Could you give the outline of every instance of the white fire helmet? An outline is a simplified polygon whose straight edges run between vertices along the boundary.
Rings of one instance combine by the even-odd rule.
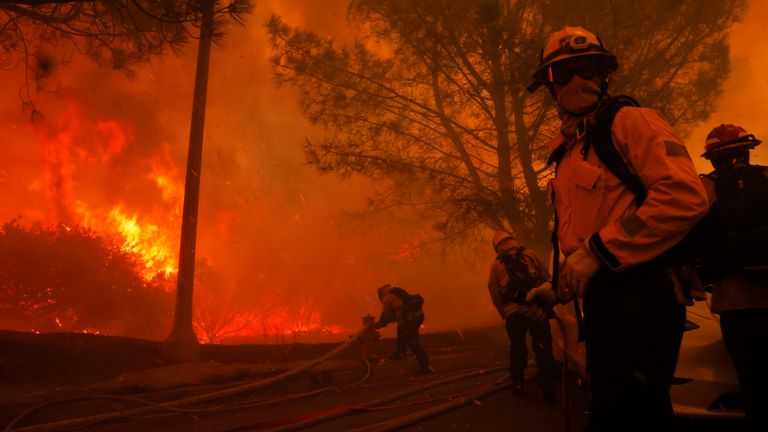
[[[599,56],[606,61],[605,65],[611,71],[615,71],[618,67],[618,62],[615,56],[607,50],[598,36],[580,26],[567,26],[556,32],[549,38],[540,55],[539,65],[534,74],[534,80],[528,87],[528,92],[534,92],[541,84],[549,84],[557,79],[553,75],[552,65],[567,59],[584,56]]]

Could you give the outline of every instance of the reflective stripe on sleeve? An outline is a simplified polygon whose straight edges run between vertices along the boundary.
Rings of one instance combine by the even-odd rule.
[[[622,228],[628,236],[633,237],[640,233],[647,228],[647,224],[638,216],[634,212],[619,221],[619,223]]]
[[[591,251],[608,267],[613,271],[616,271],[622,264],[608,249],[603,242],[598,233],[594,233],[588,240],[588,244]]]
[[[690,160],[691,158],[689,153],[686,147],[682,144],[672,141],[664,141],[666,152],[666,156],[682,156]]]

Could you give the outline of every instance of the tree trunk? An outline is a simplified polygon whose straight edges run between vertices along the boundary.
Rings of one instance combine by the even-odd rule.
[[[196,245],[196,232],[198,216],[200,178],[208,77],[211,47],[211,38],[213,27],[213,15],[215,0],[203,0],[201,3],[202,21],[197,60],[187,165],[179,259],[178,278],[173,328],[165,343],[175,345],[197,345],[198,341],[192,325],[194,272]]]
[[[549,199],[546,192],[539,187],[538,177],[534,168],[531,147],[531,142],[525,122],[523,104],[525,99],[515,92],[511,92],[512,108],[514,113],[515,133],[519,158],[525,183],[534,213],[533,218],[533,242],[530,246],[544,251],[549,251],[550,227],[550,222],[552,215]]]

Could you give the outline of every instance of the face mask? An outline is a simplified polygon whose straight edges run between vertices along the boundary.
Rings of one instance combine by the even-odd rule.
[[[601,84],[594,78],[589,80],[584,79],[575,74],[570,81],[560,91],[557,97],[557,102],[560,107],[567,112],[574,115],[580,115],[585,114],[594,109],[601,95]]]

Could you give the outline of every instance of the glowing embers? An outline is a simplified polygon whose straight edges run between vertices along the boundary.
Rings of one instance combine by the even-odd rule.
[[[327,336],[333,336],[345,332],[354,332],[355,329],[344,328],[339,326],[324,324],[316,304],[311,300],[298,301],[280,296],[270,301],[257,304],[245,304],[238,302],[224,301],[220,298],[201,292],[196,295],[193,325],[200,341],[204,343],[283,343],[289,341],[315,342],[323,340]]]

